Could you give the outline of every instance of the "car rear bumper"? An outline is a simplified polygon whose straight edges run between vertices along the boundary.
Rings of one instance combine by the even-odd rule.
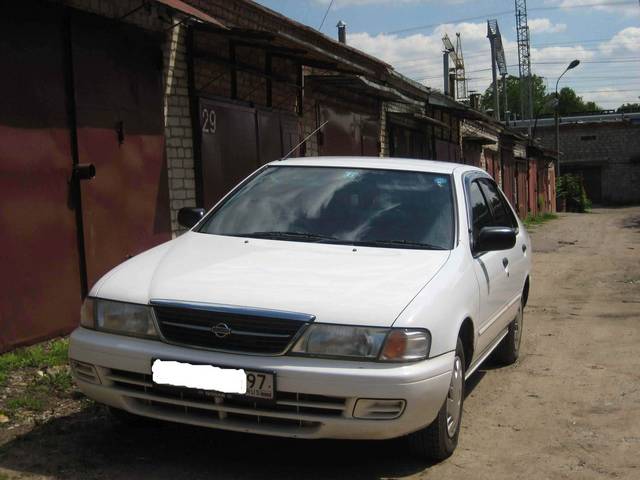
[[[96,401],[137,414],[176,422],[244,432],[300,438],[382,439],[398,437],[420,429],[434,420],[447,395],[454,356],[453,352],[413,364],[386,364],[281,356],[264,356],[223,353],[175,346],[161,342],[98,332],[80,327],[71,336],[69,354],[75,379],[81,391]],[[209,398],[190,392],[159,388],[151,382],[151,362],[156,358],[233,368],[272,371],[276,374],[276,403],[256,403],[242,399]],[[358,399],[397,400],[405,401],[385,403],[365,418],[354,418],[354,410]]]

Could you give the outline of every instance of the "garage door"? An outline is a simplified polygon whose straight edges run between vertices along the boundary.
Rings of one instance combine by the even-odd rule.
[[[115,23],[99,17],[78,13],[73,16],[72,40],[77,112],[77,137],[80,163],[95,164],[96,178],[81,183],[82,195],[82,207],[88,281],[89,287],[111,268],[132,256],[171,238],[167,173],[163,135],[162,98],[162,65],[161,40],[135,27]]]
[[[321,138],[318,147],[320,156],[379,156],[379,139],[380,123],[377,115],[355,112],[347,108],[322,103],[319,108],[320,112],[320,124],[327,122],[322,129]]]
[[[62,10],[45,4],[28,4],[10,2],[3,6],[3,13],[0,17],[0,57],[5,66],[11,66],[11,71],[0,75],[0,91],[4,92],[0,106],[0,237],[0,350],[68,331],[76,324],[81,300],[81,282],[74,202],[69,185],[72,169],[71,138],[68,122],[63,65],[65,61],[62,36],[64,21]]]
[[[298,117],[289,113],[269,110],[260,110],[250,107],[212,99],[201,98],[199,103],[200,121],[200,164],[202,183],[201,187],[204,206],[210,208],[238,183],[262,165],[280,158],[300,142],[300,126]]]

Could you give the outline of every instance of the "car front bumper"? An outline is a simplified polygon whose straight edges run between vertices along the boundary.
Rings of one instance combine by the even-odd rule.
[[[420,429],[434,420],[447,395],[454,358],[453,352],[420,362],[408,364],[390,364],[333,360],[288,356],[263,356],[217,352],[171,345],[163,342],[103,333],[80,327],[71,334],[69,354],[75,379],[81,391],[98,402],[141,415],[176,422],[244,432],[300,438],[382,439],[398,437]],[[151,383],[151,362],[155,358],[232,368],[271,371],[276,374],[276,403],[256,403],[242,399],[213,398],[195,395],[188,391],[168,391]],[[404,400],[397,412],[386,403],[368,418],[355,418],[353,414],[357,399]]]

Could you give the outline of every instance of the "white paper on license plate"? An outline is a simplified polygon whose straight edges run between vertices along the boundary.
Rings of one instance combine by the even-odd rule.
[[[267,399],[273,399],[273,375],[261,372],[247,371],[240,369],[229,369],[206,365],[194,365],[187,363],[172,361],[165,361],[157,359],[152,363],[152,378],[155,383],[160,384],[233,394],[238,394]]]

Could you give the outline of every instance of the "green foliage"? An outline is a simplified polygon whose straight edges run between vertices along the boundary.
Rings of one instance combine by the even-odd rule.
[[[563,87],[559,93],[559,111],[561,115],[573,113],[596,111],[602,110],[594,101],[584,101],[571,87]],[[549,115],[554,114],[554,101],[555,91],[548,92],[543,79],[536,75],[532,75],[533,87],[533,108],[534,116]],[[507,98],[509,111],[517,114],[518,118],[521,118],[520,88],[520,78],[513,76],[507,76]],[[493,88],[491,85],[485,92],[482,98],[481,106],[483,110],[494,109]],[[504,91],[502,83],[500,80],[499,85],[500,106],[501,112],[504,112],[504,104],[503,106]]]
[[[621,105],[616,111],[620,113],[625,112],[635,112],[640,111],[640,103],[628,103]]]
[[[524,220],[525,227],[529,227],[542,224],[550,220],[556,219],[559,217],[553,213],[545,212],[545,213],[534,215],[529,214]]]
[[[512,75],[507,76],[507,94],[508,110],[513,113],[516,113],[519,118],[521,117],[520,78]],[[533,83],[533,98],[534,112],[542,111],[547,98],[546,88],[541,77],[535,75],[532,77]],[[492,84],[485,92],[482,98],[481,104],[482,110],[493,109],[494,107],[493,89]],[[499,83],[499,99],[501,112],[504,112],[504,90],[501,80]]]
[[[68,339],[59,339],[48,342],[28,347],[18,349],[12,352],[0,355],[0,385],[6,382],[9,373],[13,370],[24,368],[36,368],[40,369],[62,365],[67,363],[68,359]]]
[[[577,175],[566,174],[560,176],[557,180],[557,197],[566,201],[566,207],[568,211],[579,212],[585,212],[591,209],[591,202],[588,198],[581,177]]]
[[[560,115],[564,115],[574,113],[593,111],[598,111],[602,109],[594,102],[584,102],[583,98],[577,95],[573,89],[569,87],[563,87],[559,93],[559,99],[558,110]]]

